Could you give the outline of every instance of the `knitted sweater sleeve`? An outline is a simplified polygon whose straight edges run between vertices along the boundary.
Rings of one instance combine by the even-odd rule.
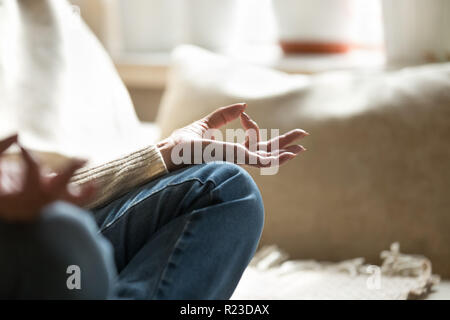
[[[167,173],[167,170],[161,155],[157,147],[152,145],[107,163],[94,167],[90,167],[84,168],[77,172],[72,179],[71,183],[79,186],[94,181],[98,189],[96,196],[85,207],[89,209],[95,208],[124,194],[134,187],[149,181]]]

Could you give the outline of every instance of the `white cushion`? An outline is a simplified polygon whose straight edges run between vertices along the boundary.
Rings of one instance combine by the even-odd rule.
[[[20,132],[22,143],[35,150],[59,153],[63,155],[81,157],[100,162],[107,160],[147,143],[148,139],[142,132],[131,101],[124,85],[120,79],[110,58],[92,33],[74,12],[66,1],[32,0],[34,1],[4,1],[0,8],[0,137],[13,132]]]

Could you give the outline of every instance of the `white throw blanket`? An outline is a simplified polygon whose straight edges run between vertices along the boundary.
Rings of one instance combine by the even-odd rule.
[[[393,243],[390,250],[381,252],[383,263],[381,267],[364,264],[364,258],[358,258],[337,263],[321,263],[313,260],[293,261],[287,259],[287,254],[275,246],[264,247],[258,252],[245,272],[236,290],[233,295],[232,299],[255,299],[259,300],[282,299],[308,299],[321,300],[325,299],[338,300],[356,299],[373,300],[377,299],[398,300],[424,298],[439,281],[439,277],[432,275],[430,262],[426,257],[401,254],[397,243]]]

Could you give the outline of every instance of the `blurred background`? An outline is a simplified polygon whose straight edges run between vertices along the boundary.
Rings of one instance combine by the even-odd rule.
[[[333,261],[363,257],[372,263],[380,263],[380,252],[398,240],[404,252],[422,254],[431,260],[434,272],[450,278],[450,196],[450,129],[450,0],[72,0],[73,10],[80,13],[108,51],[120,76],[130,93],[139,118],[157,130],[156,139],[166,136],[176,129],[196,120],[220,106],[242,101],[249,103],[248,112],[264,128],[275,128],[283,132],[299,127],[312,133],[302,143],[309,150],[298,159],[287,164],[274,176],[265,176],[249,168],[262,193],[266,211],[266,222],[261,244],[276,244],[294,258]],[[99,72],[91,75],[92,87],[104,81]],[[97,62],[89,56],[90,69],[96,70]],[[96,94],[104,97],[115,89],[107,89]]]
[[[267,66],[290,73],[314,73],[337,70],[373,69],[427,62],[448,61],[450,57],[450,42],[448,34],[450,27],[450,3],[446,0],[317,0],[313,1],[307,0],[70,0],[112,56],[119,72],[129,90],[140,118],[146,121],[154,120],[166,82],[171,50],[181,44],[192,44],[225,54],[249,63]]]
[[[247,167],[259,187],[264,201],[266,216],[261,245],[277,245],[293,259],[324,261],[343,261],[363,256],[368,263],[381,264],[380,253],[399,241],[402,252],[424,255],[427,263],[403,263],[396,246],[393,254],[399,259],[399,274],[412,274],[421,281],[435,273],[450,279],[450,35],[450,0],[70,0],[71,4],[60,0],[0,0],[0,54],[0,99],[0,134],[19,127],[22,142],[32,149],[103,162],[111,160],[120,153],[159,141],[178,128],[197,120],[221,106],[247,101],[249,113],[263,129],[277,129],[282,133],[297,127],[312,133],[300,143],[309,150],[271,176]],[[229,124],[229,128],[240,128],[239,120]],[[84,19],[103,47],[79,18]],[[133,104],[140,119],[133,113]]]

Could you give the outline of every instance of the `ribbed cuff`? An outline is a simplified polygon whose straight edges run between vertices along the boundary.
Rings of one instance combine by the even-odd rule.
[[[152,145],[123,157],[96,167],[83,169],[76,173],[71,182],[77,185],[82,185],[94,181],[98,186],[98,192],[94,200],[85,206],[87,208],[93,208],[112,200],[127,192],[132,188],[158,177],[168,172],[166,166],[159,150],[156,146]]]

